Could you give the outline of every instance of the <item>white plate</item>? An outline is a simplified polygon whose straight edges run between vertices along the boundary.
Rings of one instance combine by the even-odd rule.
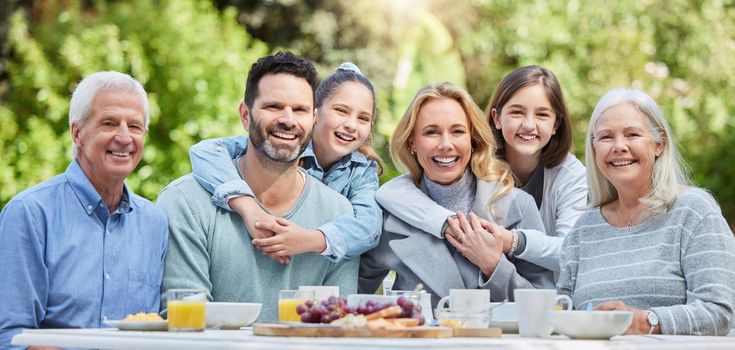
[[[104,322],[120,330],[141,331],[166,331],[168,327],[167,321],[146,321],[124,320],[108,320]]]

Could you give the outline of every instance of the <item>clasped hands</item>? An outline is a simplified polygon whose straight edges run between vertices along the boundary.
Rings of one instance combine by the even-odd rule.
[[[447,228],[445,231],[445,239],[459,252],[472,263],[479,267],[484,276],[490,276],[497,266],[503,254],[508,252],[511,248],[513,233],[504,228],[479,217],[475,214],[471,213],[467,216],[460,212],[454,217],[447,218]]]
[[[274,216],[266,212],[256,204],[251,203],[244,205],[240,204],[236,206],[231,205],[236,212],[240,215],[252,239],[252,244],[265,255],[283,264],[289,263],[292,256],[307,252],[323,252],[326,248],[326,239],[323,233],[318,230],[306,229],[285,218]],[[245,201],[253,199],[246,196]]]

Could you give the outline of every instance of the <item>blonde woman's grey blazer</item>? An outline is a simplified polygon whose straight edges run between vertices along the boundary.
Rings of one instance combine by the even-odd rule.
[[[488,279],[481,275],[479,268],[463,257],[453,256],[445,240],[436,237],[408,224],[384,210],[383,233],[378,246],[364,254],[361,259],[358,290],[362,293],[374,293],[390,270],[396,271],[396,280],[393,286],[393,290],[413,290],[418,283],[422,283],[425,289],[432,294],[432,303],[435,307],[440,298],[449,294],[449,289],[466,289],[485,288],[490,290],[492,301],[513,300],[513,290],[517,288],[555,288],[552,271],[520,259],[509,259],[503,256],[492,275]],[[497,182],[478,180],[472,211],[481,217],[509,229],[530,229],[543,231],[544,227],[539,213],[531,196],[521,190],[513,188],[511,192],[496,200],[493,206],[495,216],[491,215],[487,205],[489,198],[500,188]],[[421,188],[426,194],[426,189],[422,184]]]

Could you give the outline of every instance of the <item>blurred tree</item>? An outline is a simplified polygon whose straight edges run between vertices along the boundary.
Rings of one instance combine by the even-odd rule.
[[[341,62],[348,61],[356,63],[375,86],[378,97],[378,124],[374,131],[376,144],[381,155],[389,165],[381,179],[389,179],[399,173],[391,165],[388,153],[388,141],[395,126],[418,89],[425,84],[440,81],[450,81],[465,87],[465,77],[458,46],[446,27],[430,10],[432,1],[416,0],[383,0],[365,1],[343,0],[309,0],[305,1],[279,0],[260,1],[256,0],[214,0],[218,7],[236,6],[239,11],[238,20],[253,36],[268,43],[273,47],[287,48],[298,52],[316,63],[321,76],[329,75]]]
[[[151,199],[166,182],[188,170],[187,146],[201,138],[239,133],[234,111],[249,62],[266,51],[265,45],[250,38],[246,31],[276,49],[290,49],[313,60],[324,77],[343,61],[355,61],[377,88],[379,109],[376,141],[382,156],[387,160],[388,138],[416,90],[425,83],[447,80],[468,87],[480,106],[484,108],[495,86],[506,73],[520,65],[541,64],[553,70],[562,82],[573,119],[577,156],[583,158],[583,143],[590,112],[603,92],[615,86],[636,86],[649,92],[660,103],[672,126],[697,184],[709,188],[718,199],[729,222],[735,221],[735,153],[728,152],[733,146],[735,99],[735,66],[730,63],[735,54],[735,0],[706,1],[686,0],[623,0],[616,2],[565,0],[462,0],[451,3],[435,0],[214,0],[215,7],[205,0],[132,2],[10,0],[1,6],[22,6],[29,10],[14,14],[9,26],[0,22],[0,39],[6,27],[6,49],[9,59],[4,63],[9,81],[0,77],[0,139],[4,153],[0,163],[0,204],[22,189],[62,170],[68,159],[66,113],[70,91],[82,75],[102,68],[121,69],[137,76],[151,93],[154,120],[144,160],[132,183]],[[383,181],[398,173],[389,167]],[[10,16],[0,6],[0,19]]]
[[[8,41],[11,54],[6,64],[9,75],[8,88],[0,97],[0,142],[3,152],[0,162],[0,203],[5,203],[19,191],[64,170],[70,159],[70,140],[68,122],[68,101],[77,81],[89,73],[101,70],[116,70],[128,73],[140,80],[148,91],[151,108],[151,122],[143,158],[137,171],[129,177],[128,183],[137,193],[154,200],[161,189],[173,179],[190,171],[187,148],[201,139],[225,133],[237,134],[242,132],[237,113],[238,102],[242,97],[246,72],[254,60],[267,52],[266,45],[249,37],[236,22],[234,9],[220,13],[209,1],[186,0],[156,1],[135,0],[125,2],[49,1],[37,2],[29,10],[18,10],[11,17]]]

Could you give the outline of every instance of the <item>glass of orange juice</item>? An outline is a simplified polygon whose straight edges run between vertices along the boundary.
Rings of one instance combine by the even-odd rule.
[[[314,300],[315,292],[312,290],[279,290],[278,311],[278,321],[295,322],[300,322],[300,316],[296,311],[297,306],[308,300]]]
[[[206,293],[204,290],[192,289],[168,289],[167,295],[168,330],[180,332],[203,331],[205,327],[205,311]]]

